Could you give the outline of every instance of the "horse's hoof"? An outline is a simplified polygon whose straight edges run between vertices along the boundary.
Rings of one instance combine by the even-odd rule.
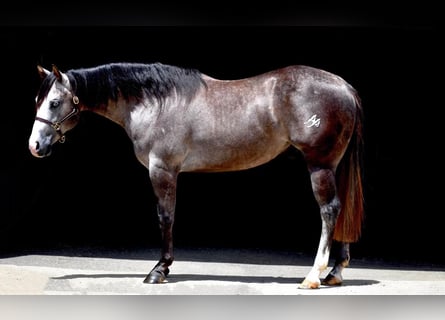
[[[298,289],[318,289],[320,286],[320,281],[310,281],[306,279],[299,285]]]
[[[322,282],[323,285],[332,286],[338,286],[342,284],[343,280],[341,276],[334,276],[336,275],[329,273],[326,277]]]
[[[166,278],[166,274],[164,274],[164,272],[156,270],[155,270],[151,272],[150,273],[145,279],[143,282],[145,283],[152,284],[158,284],[167,282]],[[168,272],[167,273],[168,275]]]

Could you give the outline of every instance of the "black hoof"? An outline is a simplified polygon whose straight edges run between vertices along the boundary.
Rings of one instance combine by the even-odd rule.
[[[331,273],[327,275],[327,276],[322,282],[323,285],[332,286],[338,286],[342,285],[343,280],[341,276],[342,275],[335,275]]]
[[[157,270],[155,270],[151,271],[149,275],[147,276],[143,282],[145,283],[152,284],[157,284],[166,282],[166,276],[167,276],[169,272],[168,268],[165,273],[161,271]]]

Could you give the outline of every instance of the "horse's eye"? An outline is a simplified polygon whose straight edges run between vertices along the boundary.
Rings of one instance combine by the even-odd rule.
[[[59,107],[61,103],[60,102],[59,100],[53,100],[55,101],[51,101],[50,104],[50,108],[54,109]]]

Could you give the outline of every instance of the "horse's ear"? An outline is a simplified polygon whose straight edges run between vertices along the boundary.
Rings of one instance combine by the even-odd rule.
[[[61,72],[57,67],[58,66],[53,65],[52,68],[52,70],[58,81],[60,82],[67,87],[71,86],[70,85],[69,80],[66,74]]]
[[[58,81],[62,82],[62,73],[61,73],[56,65],[52,65],[52,70]]]
[[[44,79],[50,74],[50,71],[46,69],[39,65],[37,65],[37,70],[41,79],[43,80]]]

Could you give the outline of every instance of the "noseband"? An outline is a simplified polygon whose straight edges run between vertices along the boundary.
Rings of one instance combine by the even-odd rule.
[[[60,120],[55,122],[50,121],[46,119],[39,117],[36,116],[35,119],[36,120],[44,123],[47,124],[53,128],[60,137],[57,142],[64,143],[65,141],[65,135],[62,131],[61,128],[61,124],[76,115],[79,111],[80,110],[76,107],[79,103],[79,99],[75,94],[72,98],[72,100],[75,106],[73,108],[70,113],[69,113]]]

